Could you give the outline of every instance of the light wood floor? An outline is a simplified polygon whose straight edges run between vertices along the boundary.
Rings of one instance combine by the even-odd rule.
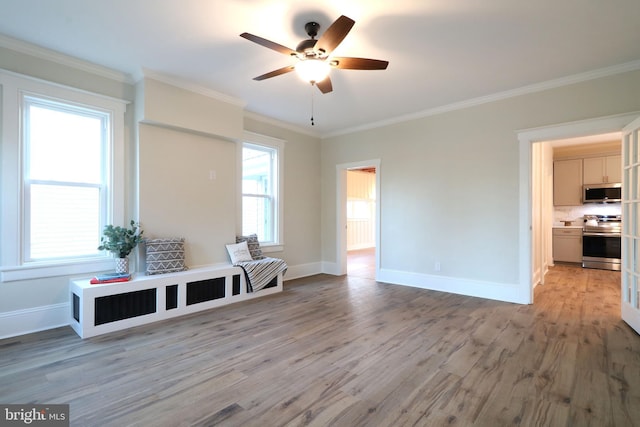
[[[356,250],[347,251],[347,274],[352,277],[360,277],[375,280],[375,247],[371,248]]]
[[[70,403],[72,426],[278,426],[282,425],[355,426],[509,426],[640,426],[640,337],[620,320],[620,273],[558,266],[548,274],[547,284],[536,289],[536,305],[520,305],[378,283],[363,278],[320,276],[286,282],[284,293],[83,341],[68,327],[0,341],[0,403]]]

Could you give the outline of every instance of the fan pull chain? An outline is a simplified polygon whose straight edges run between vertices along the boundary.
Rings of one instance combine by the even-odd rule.
[[[311,94],[311,125],[313,126],[315,125],[314,120],[314,86],[312,82],[311,89],[312,87]]]

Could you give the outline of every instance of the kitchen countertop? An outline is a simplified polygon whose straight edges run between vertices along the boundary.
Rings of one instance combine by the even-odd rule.
[[[572,221],[572,225],[567,225],[569,226],[564,225],[564,222],[560,221],[562,222],[553,222],[553,228],[577,228],[582,229],[583,227],[583,223],[581,222],[576,221]]]

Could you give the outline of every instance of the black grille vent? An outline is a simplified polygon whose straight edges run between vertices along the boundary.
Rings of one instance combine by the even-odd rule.
[[[73,296],[73,317],[78,323],[80,320],[80,300],[79,296],[74,293]]]
[[[153,313],[156,312],[156,288],[131,292],[95,298],[95,326],[116,321]]]
[[[178,304],[178,285],[171,285],[166,287],[166,310],[169,310],[177,308]]]
[[[186,305],[191,305],[217,299],[224,298],[225,296],[225,277],[216,278],[192,282],[188,282],[186,288],[187,298]]]
[[[240,294],[240,275],[234,275],[233,278],[233,286],[232,295],[236,295]]]

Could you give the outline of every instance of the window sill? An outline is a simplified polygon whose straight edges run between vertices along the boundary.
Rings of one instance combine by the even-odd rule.
[[[62,263],[53,264],[49,263],[0,268],[0,282],[6,282],[36,279],[40,279],[52,277],[67,276],[87,274],[103,271],[113,270],[114,266],[113,258],[102,258],[86,261],[78,261],[61,264]]]
[[[284,250],[284,245],[277,245],[279,244],[271,245],[262,245],[261,243],[260,248],[263,253],[268,253],[283,252]]]

